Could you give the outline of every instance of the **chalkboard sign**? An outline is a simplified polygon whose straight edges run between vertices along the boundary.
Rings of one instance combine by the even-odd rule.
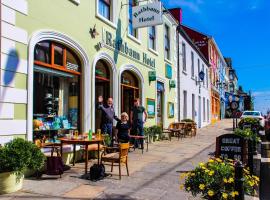
[[[239,160],[243,162],[243,163],[247,163],[247,143],[246,141],[243,137],[235,135],[236,134],[225,134],[216,138],[216,157],[220,157],[224,159],[228,159]]]

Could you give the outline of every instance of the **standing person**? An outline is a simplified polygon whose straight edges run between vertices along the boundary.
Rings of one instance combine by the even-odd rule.
[[[136,134],[140,136],[144,136],[144,132],[143,127],[144,129],[144,124],[146,121],[148,116],[146,111],[144,107],[140,105],[140,99],[138,98],[137,97],[134,101],[134,106],[131,111],[130,118],[131,123],[132,127],[132,130],[133,134]],[[142,149],[143,147],[143,139],[140,139],[141,147]],[[136,146],[139,145],[135,143],[134,145]]]
[[[130,139],[130,130],[131,126],[130,126],[128,114],[125,112],[124,111],[121,115],[121,121],[118,121],[116,126],[117,134],[118,139],[119,143],[128,143]]]
[[[110,135],[111,143],[110,145],[113,146],[113,135],[112,131],[113,125],[113,119],[118,120],[119,120],[115,114],[115,111],[113,105],[113,100],[110,96],[110,99],[109,97],[106,104],[103,104],[103,98],[104,97],[100,96],[98,98],[98,104],[97,108],[101,110],[102,110],[102,114],[101,125],[102,133],[106,133]]]

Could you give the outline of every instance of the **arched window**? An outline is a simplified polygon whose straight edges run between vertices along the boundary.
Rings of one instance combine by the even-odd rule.
[[[106,62],[102,60],[99,60],[96,65],[95,75],[97,79],[100,79],[109,81],[110,77],[110,73]]]
[[[130,86],[138,88],[139,87],[138,80],[135,76],[135,75],[128,71],[124,71],[122,74],[121,79],[121,83],[124,85]]]

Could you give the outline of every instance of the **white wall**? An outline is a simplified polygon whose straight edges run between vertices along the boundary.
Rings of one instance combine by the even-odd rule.
[[[199,119],[199,96],[201,96],[201,128],[209,124],[210,124],[211,118],[211,107],[210,92],[210,88],[209,69],[207,65],[202,59],[194,48],[183,38],[180,33],[180,51],[179,55],[180,61],[180,71],[177,73],[180,73],[180,106],[178,107],[178,111],[180,108],[181,118],[183,120],[184,109],[183,111],[184,105],[184,98],[183,91],[186,90],[187,92],[187,118],[192,119],[192,94],[196,95],[195,96],[195,120],[198,125]],[[200,61],[200,70],[202,70],[202,63],[204,66],[204,71],[206,74],[206,68],[208,72],[208,88],[205,74],[205,84],[201,83],[196,84],[196,80],[198,80],[198,58]],[[182,44],[184,41],[186,48],[186,71],[183,71],[183,63]],[[191,66],[192,66],[191,51],[194,53],[194,77],[192,77],[192,73]],[[203,115],[203,98],[205,98],[205,121]],[[207,100],[209,100],[209,115],[207,118]]]

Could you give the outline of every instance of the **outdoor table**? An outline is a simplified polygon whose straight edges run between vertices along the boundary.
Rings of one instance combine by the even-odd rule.
[[[138,141],[140,139],[142,139],[144,143],[145,138],[147,138],[146,142],[147,146],[146,150],[148,153],[148,142],[149,144],[148,137],[147,136],[143,136],[133,135],[129,135],[131,136],[129,137],[134,139],[134,143]],[[144,148],[144,144],[142,147],[142,153],[143,155]],[[135,145],[133,145],[134,151],[135,149]]]
[[[102,138],[93,138],[92,140],[86,139],[75,139],[63,138],[59,138],[60,142],[61,140],[61,145],[60,149],[61,155],[62,157],[63,145],[64,144],[73,144],[73,167],[75,164],[75,159],[76,149],[76,145],[84,145],[85,147],[85,174],[87,174],[88,164],[88,145],[93,144],[98,144],[98,163],[99,165],[100,157],[100,143],[104,142]]]

